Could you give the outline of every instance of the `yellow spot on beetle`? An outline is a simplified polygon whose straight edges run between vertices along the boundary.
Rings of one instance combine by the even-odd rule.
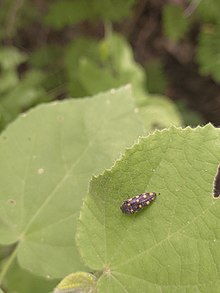
[[[140,203],[139,208],[142,208],[142,205]]]
[[[145,195],[144,193],[143,198],[147,198],[146,193]]]
[[[150,191],[149,195],[152,196],[155,194],[151,192]]]
[[[149,205],[150,203],[150,201],[147,201],[146,204]]]
[[[136,198],[139,198],[139,195],[137,195]]]
[[[139,199],[137,199],[136,201],[138,204],[139,200]]]
[[[130,203],[126,204],[129,206],[130,206]]]

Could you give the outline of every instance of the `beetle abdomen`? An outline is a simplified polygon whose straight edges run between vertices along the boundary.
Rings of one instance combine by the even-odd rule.
[[[140,210],[144,207],[150,205],[150,203],[156,198],[156,194],[155,192],[152,192],[148,193],[143,193],[128,199],[124,201],[120,208],[121,208],[122,212],[128,214],[132,214]]]

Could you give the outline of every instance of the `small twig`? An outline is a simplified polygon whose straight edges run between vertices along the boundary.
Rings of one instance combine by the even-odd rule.
[[[191,16],[197,8],[201,2],[203,0],[193,0],[185,10],[184,12],[184,16],[187,17]]]

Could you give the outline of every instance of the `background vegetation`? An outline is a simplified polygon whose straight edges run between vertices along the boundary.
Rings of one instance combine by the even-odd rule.
[[[139,286],[141,292],[161,292],[174,292],[172,288],[185,285],[184,280],[177,284],[179,266],[174,259],[168,264],[172,277],[166,285],[165,269],[157,279],[142,279],[137,282],[134,270],[127,271],[126,262],[130,263],[139,275],[147,276],[152,265],[158,271],[158,265],[150,254],[144,260],[128,258],[136,248],[142,256],[151,243],[155,257],[163,250],[172,255],[166,235],[162,235],[164,230],[170,235],[172,244],[175,248],[193,233],[196,224],[200,235],[200,245],[207,238],[213,243],[218,240],[217,223],[209,228],[217,234],[207,236],[202,223],[184,213],[181,208],[186,202],[179,203],[173,196],[174,189],[183,199],[187,193],[187,207],[199,201],[200,205],[191,214],[198,215],[205,210],[204,220],[209,221],[208,212],[217,213],[217,207],[210,206],[210,197],[198,199],[197,194],[210,191],[219,160],[219,131],[212,126],[183,130],[174,128],[151,135],[154,130],[161,130],[173,126],[202,126],[209,122],[218,127],[220,123],[220,24],[219,20],[220,2],[216,0],[119,0],[59,0],[55,1],[27,0],[8,0],[1,3],[0,16],[0,160],[0,258],[1,262],[0,285],[4,293],[51,292],[63,277],[76,272],[59,284],[55,292],[63,293],[67,285],[72,287],[72,292],[112,292],[133,292]],[[143,192],[147,188],[162,192],[170,204],[176,206],[176,213],[170,217],[178,221],[167,226],[161,220],[161,226],[150,225],[149,237],[138,232],[133,240],[129,221],[115,214],[115,209],[126,196]],[[137,231],[140,224],[148,230],[149,222],[158,223],[157,219],[171,213],[169,207],[158,204],[160,211],[151,209],[148,218],[138,217],[132,227]],[[185,271],[186,284],[198,283],[200,292],[207,292],[207,283],[196,280],[196,271],[190,275]],[[219,287],[216,269],[209,261],[207,280],[212,276],[213,292]],[[124,245],[116,235],[122,235],[129,245],[128,252],[118,255],[117,249]],[[182,230],[181,221],[193,221],[192,231]],[[184,179],[189,174],[201,177],[201,181],[190,182]],[[81,211],[82,201],[86,195],[91,177],[102,173],[91,181],[88,197]],[[199,253],[211,258],[209,249],[203,245]],[[186,257],[187,253],[180,244],[179,255]],[[133,278],[134,287],[126,287],[129,278]],[[218,258],[217,248],[213,247],[212,253]],[[126,148],[132,147],[133,142],[137,143],[121,157]],[[181,237],[176,239],[176,231],[181,231]],[[198,172],[198,160],[203,174]],[[139,136],[148,136],[139,142]],[[103,233],[107,236],[103,245]],[[111,171],[103,172],[113,165]],[[195,245],[192,239],[191,248]],[[138,246],[141,240],[143,247]],[[188,184],[190,189],[183,187]]]

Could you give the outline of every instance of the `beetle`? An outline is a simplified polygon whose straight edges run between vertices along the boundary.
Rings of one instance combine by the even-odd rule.
[[[143,193],[128,199],[124,201],[120,207],[121,211],[126,214],[132,214],[139,211],[146,206],[150,205],[152,201],[156,198],[156,193],[154,192],[149,192],[151,193],[145,192],[147,193]]]

